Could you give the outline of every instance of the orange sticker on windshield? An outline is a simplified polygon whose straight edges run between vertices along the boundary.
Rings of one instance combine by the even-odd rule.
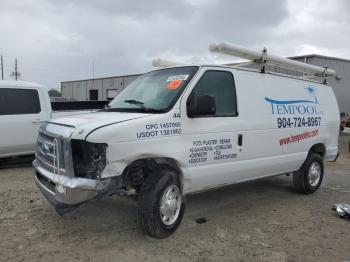
[[[171,81],[171,82],[167,84],[167,88],[171,90],[176,90],[183,82],[183,80],[175,80]]]

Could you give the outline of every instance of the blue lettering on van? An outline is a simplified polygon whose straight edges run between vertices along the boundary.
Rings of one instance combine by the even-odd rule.
[[[271,104],[271,110],[272,114],[281,115],[287,115],[285,114],[292,115],[298,114],[303,115],[311,115],[320,114],[320,113],[317,109],[319,103],[316,96],[315,92],[316,90],[314,87],[310,86],[304,89],[312,96],[312,99],[308,100],[304,99],[298,100],[277,100],[266,97],[265,96],[265,100]]]

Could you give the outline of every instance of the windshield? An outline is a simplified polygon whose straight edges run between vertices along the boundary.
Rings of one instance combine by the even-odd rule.
[[[129,111],[152,112],[161,112],[169,110],[174,104],[199,67],[193,66],[185,67],[171,68],[154,71],[141,76],[134,81],[122,91],[111,101],[106,110],[117,111]]]

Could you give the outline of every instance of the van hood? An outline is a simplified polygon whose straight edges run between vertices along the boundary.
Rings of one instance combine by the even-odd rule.
[[[73,127],[80,133],[88,133],[96,129],[101,127],[119,123],[132,120],[151,116],[151,114],[139,113],[117,112],[94,112],[92,113],[85,113],[72,115],[53,119],[49,120],[49,123],[57,124],[60,125]]]

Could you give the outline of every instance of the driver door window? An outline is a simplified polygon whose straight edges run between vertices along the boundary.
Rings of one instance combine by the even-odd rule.
[[[209,117],[233,117],[238,115],[237,108],[235,87],[234,80],[232,73],[225,71],[207,70],[203,75],[194,88],[187,102],[187,107],[195,103],[197,96],[201,96],[205,95],[213,97],[215,101],[216,113]]]

